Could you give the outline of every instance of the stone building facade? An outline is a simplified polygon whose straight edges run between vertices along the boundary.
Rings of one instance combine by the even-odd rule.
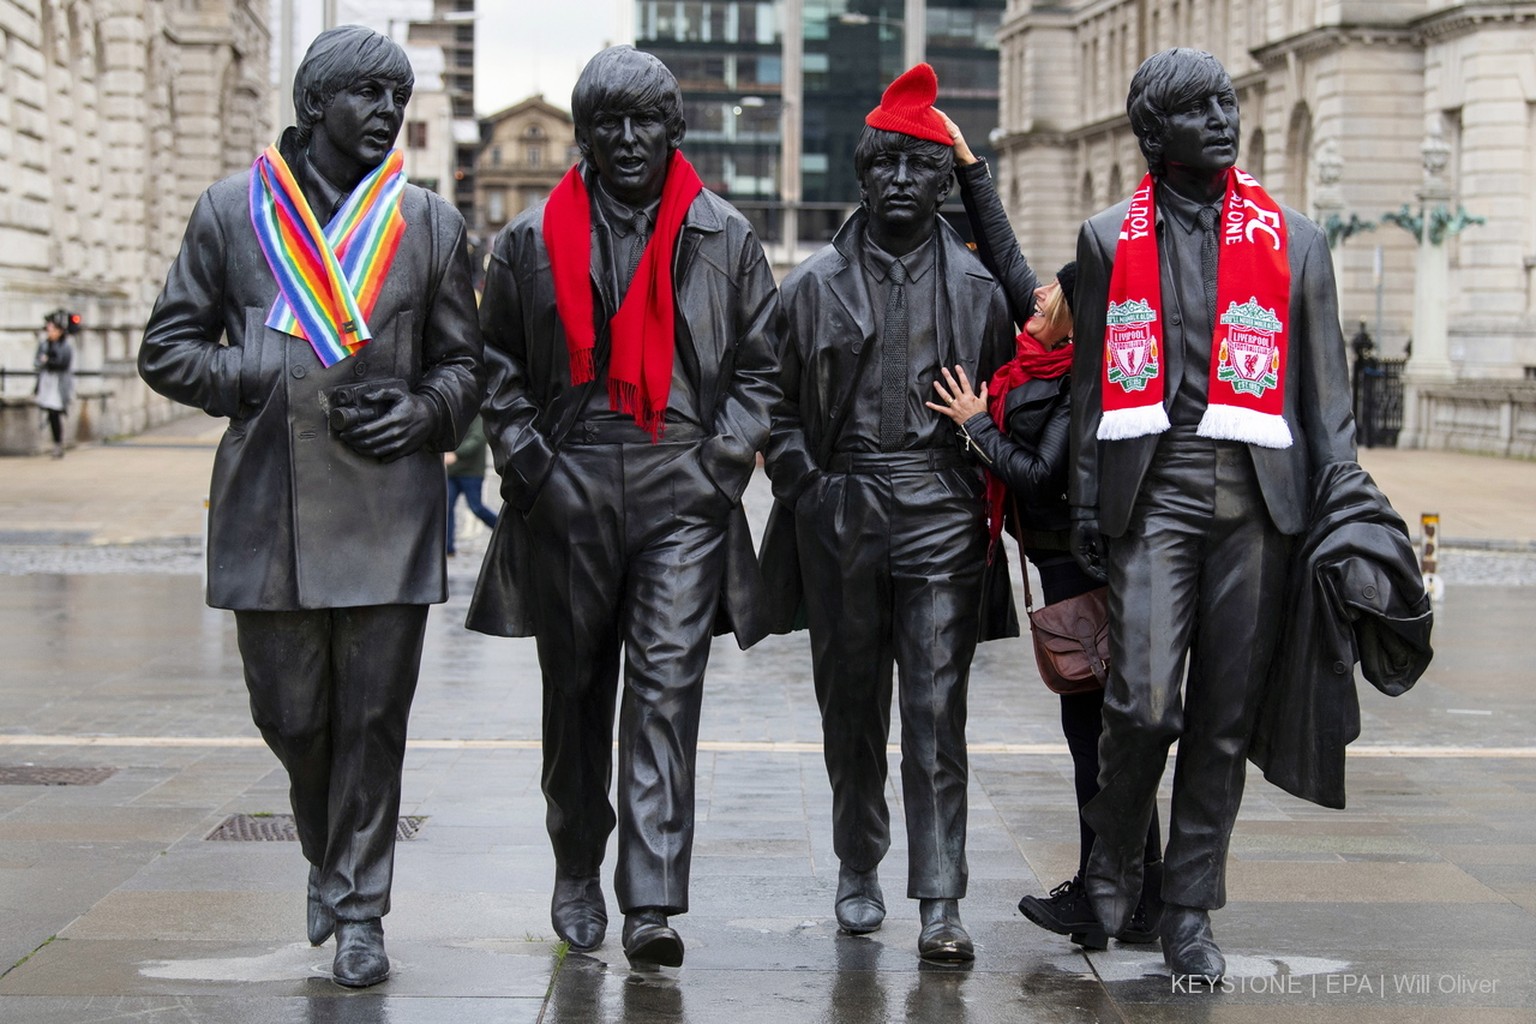
[[[1346,336],[1367,323],[1381,352],[1397,356],[1413,342],[1405,443],[1536,456],[1536,0],[1010,0],[1000,32],[1002,92],[996,174],[1011,216],[1029,255],[1047,270],[1071,257],[1080,220],[1130,194],[1146,168],[1123,112],[1129,80],[1144,56],[1173,45],[1193,46],[1215,52],[1232,75],[1240,98],[1243,134],[1239,165],[1256,175],[1277,198],[1319,220],[1356,218],[1379,226],[1339,238],[1334,250]],[[1407,204],[1410,216],[1422,214],[1425,194],[1451,214],[1460,209],[1487,221],[1443,238],[1439,287],[1446,296],[1444,331],[1436,331],[1414,307],[1425,265],[1416,235],[1379,219]],[[1427,174],[1428,153],[1445,153],[1443,173]],[[1436,408],[1421,404],[1430,392],[1448,396]]]
[[[480,120],[482,141],[476,161],[475,184],[476,233],[482,238],[487,249],[497,231],[529,206],[546,197],[578,157],[571,114],[535,95]]]
[[[72,411],[70,426],[81,438],[132,432],[178,413],[139,383],[133,363],[142,329],[198,195],[214,180],[246,166],[270,139],[267,0],[0,0],[0,369],[29,371],[44,312],[63,305],[83,315],[83,331],[75,338],[81,400]],[[0,451],[32,451],[41,441],[28,375],[7,372],[0,398]]]

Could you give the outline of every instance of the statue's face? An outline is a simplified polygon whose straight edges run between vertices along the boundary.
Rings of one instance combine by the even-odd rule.
[[[339,155],[362,168],[370,169],[378,165],[392,149],[402,125],[404,110],[411,91],[403,85],[383,78],[362,78],[338,92],[328,101],[314,130],[317,135],[323,133],[327,146]]]
[[[944,165],[926,154],[906,150],[898,144],[884,144],[877,152],[861,180],[861,190],[872,220],[895,227],[903,227],[932,221],[948,193],[951,173]]]
[[[1168,113],[1165,124],[1162,153],[1166,166],[1204,177],[1224,172],[1235,164],[1240,138],[1240,120],[1235,95],[1225,92],[1209,94]]]
[[[661,196],[672,147],[666,125],[659,110],[605,111],[597,112],[585,133],[587,150],[604,186],[613,197],[631,206],[644,206]]]

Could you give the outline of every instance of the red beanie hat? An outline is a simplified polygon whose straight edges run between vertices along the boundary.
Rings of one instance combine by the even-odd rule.
[[[942,118],[933,108],[938,86],[935,70],[927,63],[919,63],[895,79],[884,92],[880,105],[866,116],[865,123],[873,128],[905,134],[949,146],[954,144]]]

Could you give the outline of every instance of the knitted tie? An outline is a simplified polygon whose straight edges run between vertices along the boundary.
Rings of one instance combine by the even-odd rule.
[[[1215,322],[1217,267],[1217,239],[1216,234],[1217,210],[1212,207],[1201,207],[1197,213],[1197,223],[1201,233],[1201,256],[1202,278],[1206,300],[1207,321],[1214,331]]]
[[[910,332],[904,284],[909,276],[901,260],[894,260],[890,268],[882,337],[882,384],[880,442],[882,451],[900,451],[905,444],[909,353],[908,348]]]
[[[649,225],[648,220],[644,212],[636,210],[628,220],[628,232],[622,238],[625,254],[623,277],[619,283],[619,297],[625,295],[633,281],[647,243],[646,231]]]

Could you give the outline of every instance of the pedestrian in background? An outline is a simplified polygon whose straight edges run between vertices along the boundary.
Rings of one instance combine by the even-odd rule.
[[[63,422],[74,391],[73,350],[69,337],[73,319],[68,311],[59,309],[47,314],[44,319],[44,337],[39,343],[34,360],[37,376],[35,399],[37,406],[45,412],[53,444],[52,458],[58,459],[64,457]]]
[[[498,518],[484,504],[481,497],[485,472],[486,439],[481,418],[477,415],[470,425],[462,443],[454,452],[445,453],[443,457],[447,475],[447,519],[446,552],[450,557],[455,554],[456,521],[455,510],[459,496],[463,496],[469,511],[493,530]]]

